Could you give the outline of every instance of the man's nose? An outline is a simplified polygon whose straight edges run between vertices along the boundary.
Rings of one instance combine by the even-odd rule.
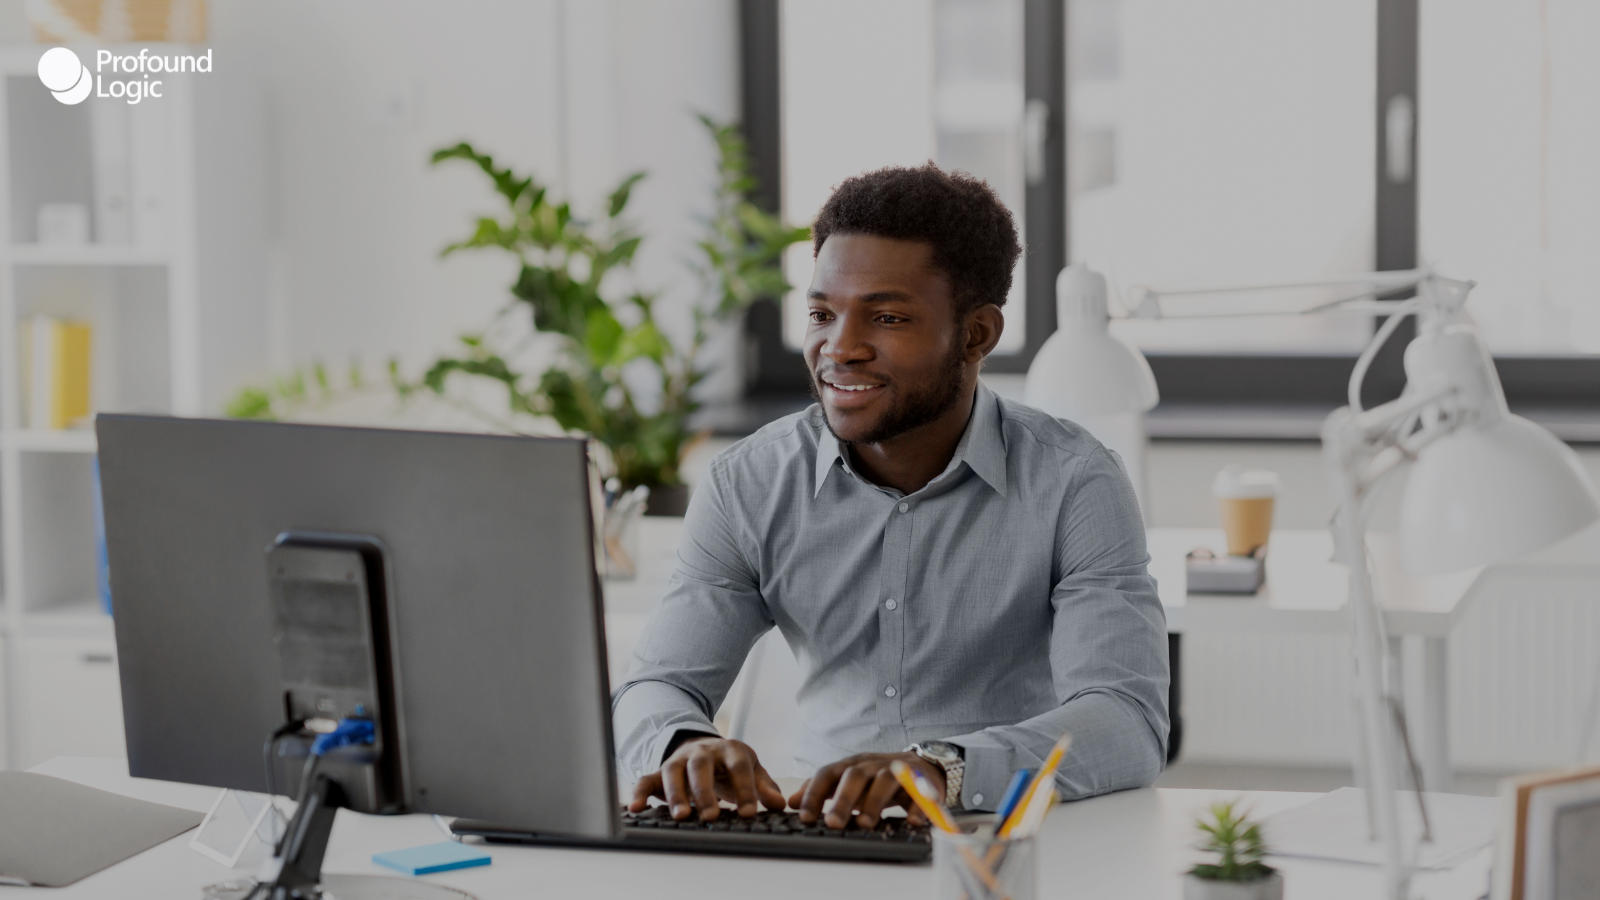
[[[871,359],[873,355],[872,347],[866,339],[862,322],[855,316],[839,316],[834,321],[832,328],[821,349],[822,354],[835,363],[845,365],[861,362]]]

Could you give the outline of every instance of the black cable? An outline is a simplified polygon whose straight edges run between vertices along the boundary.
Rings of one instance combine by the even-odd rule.
[[[269,799],[278,795],[275,786],[275,766],[272,762],[277,742],[286,736],[303,729],[304,724],[303,720],[293,720],[280,725],[269,737],[266,741],[263,748],[265,771],[267,782]]]
[[[263,747],[263,756],[268,792],[268,803],[275,806],[275,799],[277,795],[274,759],[277,744],[282,738],[303,730],[304,720],[291,720],[280,725],[265,741]],[[269,898],[273,884],[258,881],[244,900],[257,900],[257,898]],[[274,845],[274,855],[280,854],[283,840],[288,834],[288,828]],[[308,761],[308,767],[313,768],[316,757],[312,756]]]
[[[302,771],[302,779],[299,794],[297,799],[296,818],[306,812],[307,803],[309,802],[313,784],[313,780],[321,758],[314,753],[308,755],[307,759]],[[285,842],[291,837],[292,829],[286,827],[284,833],[275,846],[275,856],[283,856]],[[292,818],[290,824],[294,824]]]

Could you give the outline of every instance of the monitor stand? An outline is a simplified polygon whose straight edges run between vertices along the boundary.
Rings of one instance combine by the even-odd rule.
[[[412,879],[384,876],[324,874],[320,871],[336,813],[344,803],[344,792],[336,780],[319,772],[302,798],[298,809],[288,825],[277,855],[264,865],[260,880],[246,879],[223,882],[202,888],[203,900],[353,900],[476,900],[475,896],[452,888]]]

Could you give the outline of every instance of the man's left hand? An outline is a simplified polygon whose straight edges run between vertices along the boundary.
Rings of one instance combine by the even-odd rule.
[[[821,768],[788,800],[789,806],[798,809],[801,822],[810,823],[821,817],[828,828],[843,829],[854,812],[860,827],[872,828],[879,822],[883,808],[899,805],[906,810],[908,819],[914,824],[926,824],[927,818],[905,792],[890,770],[890,764],[895,761],[903,762],[928,780],[940,797],[946,789],[944,772],[939,766],[911,752],[858,754]],[[822,815],[823,806],[831,795],[833,803],[826,815]]]

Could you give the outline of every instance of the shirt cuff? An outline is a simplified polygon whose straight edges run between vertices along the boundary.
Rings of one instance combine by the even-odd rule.
[[[1013,749],[981,733],[974,733],[957,737],[943,738],[946,742],[963,748],[964,768],[961,792],[962,808],[973,810],[995,811],[1013,775],[1012,757]]]
[[[678,735],[686,733],[693,734],[700,734],[712,737],[721,737],[720,733],[713,727],[694,724],[683,724],[673,728],[665,729],[658,735],[651,748],[651,757],[656,763],[658,767],[665,762],[669,748]]]

